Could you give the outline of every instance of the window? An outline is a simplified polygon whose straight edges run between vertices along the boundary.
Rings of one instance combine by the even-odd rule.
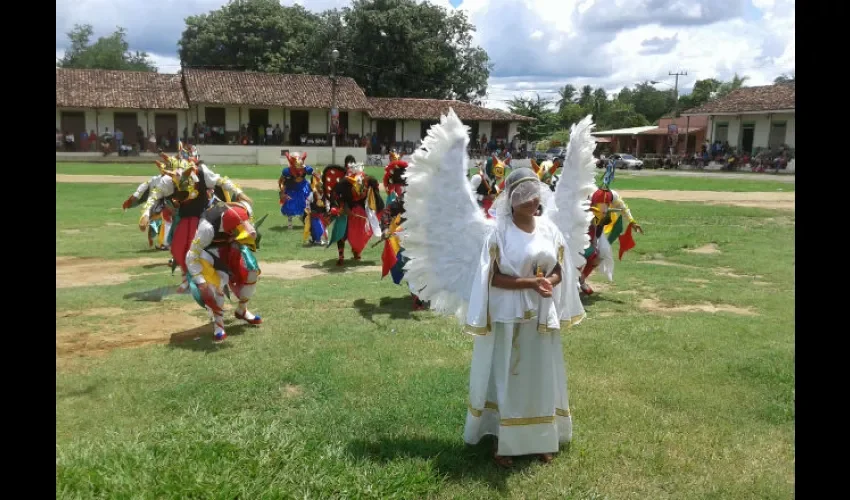
[[[786,133],[786,122],[773,122],[769,133],[768,144],[769,148],[775,149],[782,145],[785,141]]]

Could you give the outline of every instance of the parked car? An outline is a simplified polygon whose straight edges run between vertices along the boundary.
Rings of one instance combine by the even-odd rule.
[[[566,148],[561,147],[551,148],[545,152],[546,160],[552,161],[554,158],[558,157],[564,160],[566,153]]]
[[[616,169],[630,169],[639,170],[643,168],[643,162],[632,155],[628,154],[615,153],[608,158],[613,161]]]

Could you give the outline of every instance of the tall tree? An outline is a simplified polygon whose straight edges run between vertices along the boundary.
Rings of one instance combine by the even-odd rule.
[[[571,84],[566,84],[562,88],[558,90],[558,94],[559,98],[556,103],[559,110],[563,110],[565,106],[566,106],[574,102],[577,93],[577,89]]]
[[[277,0],[233,0],[219,9],[186,19],[186,27],[178,44],[181,62],[186,66],[216,69],[249,70],[265,72],[298,73],[316,73],[328,57],[320,57],[320,49],[315,41],[317,32],[325,27],[320,17],[309,12],[297,4],[291,7],[281,6]]]
[[[712,79],[697,80],[690,94],[679,96],[679,109],[685,110],[701,106],[713,98],[719,89],[722,83],[718,80],[711,78]]]
[[[454,98],[466,101],[480,100],[485,94],[491,67],[486,51],[472,44],[473,26],[462,11],[449,12],[430,3],[413,0],[354,0],[351,6],[341,12],[346,27],[338,33],[337,47],[340,52],[340,71],[356,80],[371,96],[386,97],[390,96],[440,98]]]
[[[590,85],[586,85],[582,87],[581,92],[578,99],[578,104],[587,110],[592,109],[593,105],[593,89]]]
[[[527,123],[523,123],[517,128],[521,139],[531,141],[535,141],[541,139],[554,132],[558,127],[558,117],[550,108],[552,101],[549,99],[541,98],[539,94],[534,98],[515,97],[507,102],[510,112],[534,118],[535,122]]]
[[[722,83],[718,89],[716,97],[721,98],[733,91],[743,87],[744,83],[750,78],[747,76],[739,76],[736,72],[732,80]]]
[[[635,111],[645,117],[650,123],[654,123],[663,116],[673,109],[674,100],[672,90],[658,90],[649,82],[645,82],[636,85],[630,93],[628,102],[633,104]],[[624,92],[620,92],[621,101]]]
[[[57,62],[57,67],[118,70],[128,70],[156,72],[156,68],[146,52],[135,51],[131,53],[126,37],[126,31],[119,26],[111,35],[99,38],[94,43],[90,42],[93,32],[93,27],[88,24],[81,25],[76,24],[71,31],[67,34],[71,44],[61,60]]]
[[[608,99],[606,91],[601,87],[594,90],[593,95],[593,107],[592,111],[594,115],[600,115],[604,112],[607,107],[608,103]]]

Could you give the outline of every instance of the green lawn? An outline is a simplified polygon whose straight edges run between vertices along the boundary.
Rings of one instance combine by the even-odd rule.
[[[713,499],[794,497],[794,218],[785,212],[679,203],[675,206],[637,198],[629,203],[646,232],[617,266],[613,285],[592,276],[599,293],[586,300],[588,320],[563,334],[575,441],[549,465],[519,459],[515,471],[501,471],[491,461],[489,443],[467,448],[462,440],[472,339],[460,333],[456,321],[426,312],[411,313],[407,290],[373,273],[333,272],[307,280],[262,279],[251,308],[266,319],[262,328],[229,327],[225,345],[210,344],[211,329],[193,338],[72,358],[56,358],[56,498],[391,498],[406,499],[441,498]],[[115,259],[168,258],[167,253],[146,251],[145,236],[135,226],[139,212],[116,209],[133,188],[113,185],[56,184],[57,255]],[[160,313],[192,305],[186,296],[168,297],[160,305],[123,299],[125,294],[177,282],[165,267],[135,265],[129,282],[107,286],[57,289],[57,338],[72,331],[83,345],[146,314],[152,326],[162,321]],[[313,261],[334,271],[335,249],[302,248],[300,227],[287,231],[273,192],[254,191],[257,215],[268,213],[259,264],[293,259]],[[649,312],[639,306],[644,298],[656,298],[668,307],[710,303],[750,309],[755,317],[725,312]],[[722,253],[705,255],[683,251],[715,242]],[[365,252],[364,261],[377,263],[379,247]],[[640,263],[653,258],[681,266]]]
[[[628,173],[618,171],[614,185],[615,189],[630,190],[688,190],[750,192],[769,192],[780,191],[791,192],[795,191],[795,183],[778,182],[767,177],[765,181],[742,179],[661,176],[633,176]],[[132,164],[56,163],[57,174],[98,175],[152,175],[156,173],[156,165]],[[281,166],[220,165],[216,167],[216,171],[237,179],[276,179],[280,174]],[[383,176],[383,169],[378,167],[366,167],[367,172],[380,180]],[[602,171],[597,175],[601,179]]]

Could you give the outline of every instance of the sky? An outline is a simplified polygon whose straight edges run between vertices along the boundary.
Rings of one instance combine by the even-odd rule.
[[[736,73],[750,77],[746,85],[769,85],[776,76],[795,70],[795,0],[422,0],[450,9],[461,9],[476,28],[473,41],[487,51],[494,66],[488,84],[487,108],[507,109],[506,101],[516,96],[554,98],[563,85],[603,87],[609,94],[644,81],[658,81],[657,89],[671,89],[675,81],[670,72],[688,73],[679,77],[679,93],[688,93],[696,80],[710,78],[728,80]],[[60,59],[68,42],[67,34],[76,23],[94,25],[94,38],[110,34],[119,25],[126,29],[131,50],[147,51],[162,73],[178,72],[177,43],[184,27],[184,18],[219,8],[227,0],[145,0],[56,0],[56,57]],[[350,0],[282,0],[285,5],[297,3],[314,12],[348,5]]]

